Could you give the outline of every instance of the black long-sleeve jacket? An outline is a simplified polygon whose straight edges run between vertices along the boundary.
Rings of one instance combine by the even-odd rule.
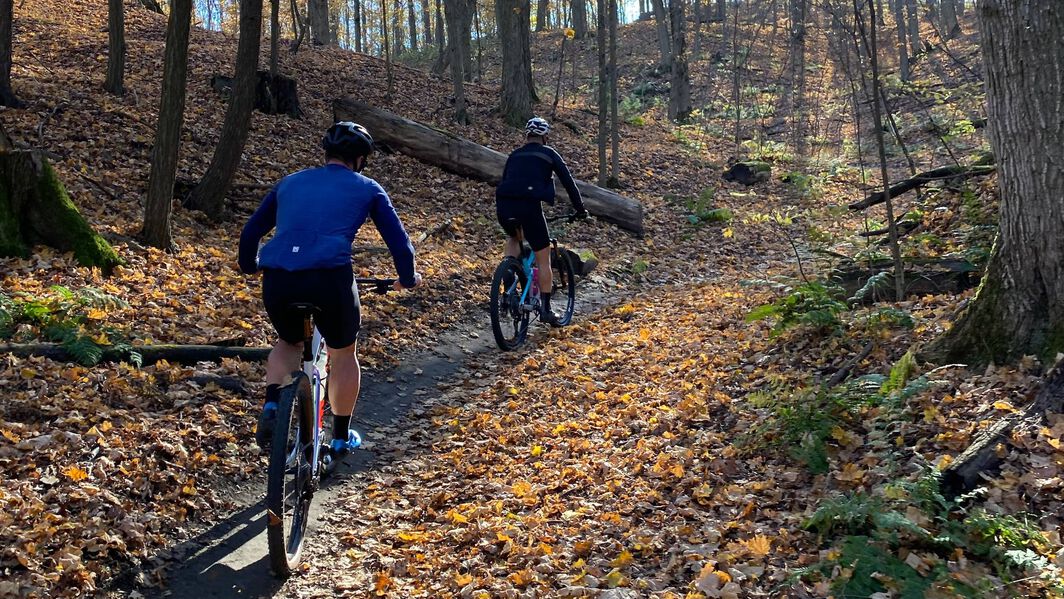
[[[502,179],[496,189],[496,198],[501,199],[528,199],[545,202],[553,206],[555,199],[555,189],[552,175],[556,173],[567,192],[575,210],[580,211],[584,210],[581,195],[571,174],[560,155],[551,147],[537,143],[528,143],[510,153],[505,166]]]

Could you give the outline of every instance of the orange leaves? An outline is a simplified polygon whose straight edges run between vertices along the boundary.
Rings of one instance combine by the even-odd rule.
[[[763,557],[768,555],[771,550],[771,540],[767,537],[763,535],[757,535],[741,542],[748,551],[755,557]]]
[[[89,476],[88,472],[74,465],[72,465],[63,470],[63,475],[67,477],[70,481],[79,482],[88,478]]]

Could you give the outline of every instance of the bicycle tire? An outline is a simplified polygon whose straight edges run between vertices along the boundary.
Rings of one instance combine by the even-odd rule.
[[[576,281],[573,267],[567,253],[561,248],[553,247],[551,251],[551,265],[553,273],[552,308],[562,307],[562,310],[557,310],[559,316],[557,325],[562,326],[570,324],[575,310]]]
[[[298,372],[291,383],[281,388],[275,432],[272,442],[267,477],[267,536],[271,568],[278,577],[287,578],[300,565],[313,490],[313,467],[312,463],[314,415],[309,380],[304,373]]]
[[[496,269],[492,279],[490,298],[490,311],[493,334],[498,347],[504,351],[513,350],[523,343],[527,337],[530,315],[519,306],[520,297],[527,282],[526,276],[519,262],[511,257],[502,261]],[[516,283],[512,289],[507,289],[508,274]],[[512,335],[506,331],[504,325],[512,323]]]

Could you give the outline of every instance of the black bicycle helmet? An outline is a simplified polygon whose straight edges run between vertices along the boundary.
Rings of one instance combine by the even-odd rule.
[[[337,157],[355,164],[358,157],[367,157],[374,151],[374,140],[366,128],[356,123],[348,121],[342,121],[334,124],[327,130],[322,140],[322,146],[327,155]]]

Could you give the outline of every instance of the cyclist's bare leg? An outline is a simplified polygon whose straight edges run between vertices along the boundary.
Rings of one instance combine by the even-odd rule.
[[[504,255],[508,257],[518,257],[520,254],[520,237],[508,237],[505,243],[504,250]]]
[[[552,272],[550,264],[550,246],[540,250],[535,252],[537,266],[538,268],[538,284],[541,293],[552,293]]]
[[[282,385],[287,377],[294,371],[298,369],[302,356],[303,342],[292,344],[279,339],[275,344],[268,357],[266,373],[266,385]]]
[[[350,416],[353,412],[360,389],[360,367],[356,354],[357,343],[340,349],[328,348],[329,362],[329,380],[328,389],[329,399],[333,414],[339,416]]]

